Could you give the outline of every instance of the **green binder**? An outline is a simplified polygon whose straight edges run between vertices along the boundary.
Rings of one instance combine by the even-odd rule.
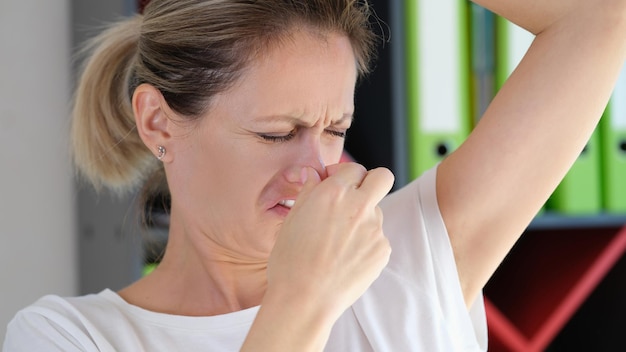
[[[472,115],[470,123],[472,129],[477,124],[491,102],[496,92],[495,79],[495,64],[496,58],[495,45],[496,43],[495,22],[496,15],[487,9],[475,3],[470,2],[470,13],[469,17],[470,29],[470,54],[471,69],[470,74],[471,80],[471,97]]]
[[[603,190],[603,204],[604,210],[608,213],[626,214],[626,70],[623,68],[604,115],[600,123],[601,148],[602,152],[602,165],[601,169]]]
[[[407,108],[407,131],[409,169],[410,179],[415,178],[438,163],[463,142],[469,132],[470,111],[469,100],[469,58],[467,18],[468,4],[467,0],[406,0],[405,5],[406,76]]]
[[[588,142],[586,146],[548,201],[548,208],[560,213],[567,215],[594,215],[600,212],[602,208],[601,201],[600,159],[601,155],[599,132],[599,128],[597,128]]]

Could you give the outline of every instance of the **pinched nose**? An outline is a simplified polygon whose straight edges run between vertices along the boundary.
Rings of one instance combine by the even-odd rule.
[[[326,167],[320,152],[319,144],[312,146],[308,146],[299,150],[293,161],[293,163],[285,172],[285,176],[288,182],[302,184],[302,173],[305,168],[311,168],[316,172],[321,180],[325,179],[327,176]]]
[[[327,177],[326,168],[322,166],[320,167],[316,167],[309,165],[295,165],[285,170],[285,177],[288,182],[301,185],[305,183],[307,173],[307,169],[313,170],[318,176],[321,181]]]
[[[325,179],[327,176],[326,166],[319,153],[315,159],[314,157],[314,161],[303,166],[309,167],[315,170],[321,180]]]

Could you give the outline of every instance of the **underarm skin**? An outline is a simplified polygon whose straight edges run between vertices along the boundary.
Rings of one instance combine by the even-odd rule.
[[[442,162],[438,170],[437,191],[441,211],[451,239],[466,303],[472,302],[505,256],[574,162],[593,132],[609,99],[624,60],[626,48],[626,1],[617,0],[601,1],[499,1],[481,0],[475,2],[488,8],[537,35],[525,57],[496,96],[476,127],[463,145]]]

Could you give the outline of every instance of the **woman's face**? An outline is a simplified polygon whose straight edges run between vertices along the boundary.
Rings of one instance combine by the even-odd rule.
[[[173,161],[166,166],[172,197],[172,222],[180,220],[193,244],[235,260],[261,261],[266,259],[273,247],[275,236],[289,210],[289,202],[295,200],[301,187],[301,169],[306,166],[315,168],[322,179],[326,177],[325,166],[339,161],[343,149],[345,133],[350,126],[354,109],[354,91],[357,74],[355,59],[349,40],[343,36],[332,34],[322,36],[298,31],[293,37],[274,48],[253,63],[234,87],[214,98],[209,112],[191,129],[182,129],[172,145]]]

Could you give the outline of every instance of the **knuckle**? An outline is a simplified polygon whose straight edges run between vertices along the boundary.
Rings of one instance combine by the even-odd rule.
[[[395,175],[387,168],[383,167],[379,167],[377,168],[370,171],[370,172],[374,174],[375,173],[381,179],[385,182],[391,184],[395,181]]]

